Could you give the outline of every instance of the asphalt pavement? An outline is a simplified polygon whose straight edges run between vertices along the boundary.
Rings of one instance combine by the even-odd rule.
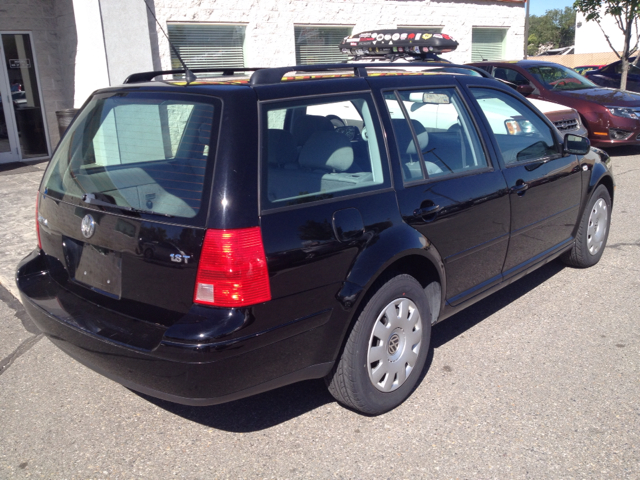
[[[0,179],[0,293],[0,478],[93,479],[329,478],[592,479],[640,479],[640,150],[611,150],[617,184],[609,243],[599,264],[583,271],[553,262],[435,327],[426,372],[414,395],[397,409],[379,417],[367,417],[341,407],[329,396],[322,381],[308,381],[235,402],[211,407],[185,407],[137,394],[79,365],[42,337],[13,295],[11,267],[35,245],[33,200],[41,171],[38,165]],[[3,190],[7,179],[16,185],[16,196]]]

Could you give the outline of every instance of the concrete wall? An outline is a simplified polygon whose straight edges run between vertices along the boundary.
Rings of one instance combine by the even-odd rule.
[[[623,33],[618,27],[613,17],[609,16],[604,16],[601,21],[602,30],[595,21],[587,22],[582,14],[578,13],[576,14],[575,54],[580,54],[604,52],[613,52],[606,39],[603,30],[609,38],[614,48],[618,51],[622,51],[624,44],[624,37]],[[632,36],[631,47],[635,46],[634,35],[637,39],[637,29],[632,29]]]
[[[147,16],[147,8],[142,0],[100,0],[100,8],[102,16],[102,23],[110,85],[119,85],[131,74],[136,72],[153,70],[153,66],[151,46]]]
[[[32,34],[34,54],[37,61],[40,87],[50,141],[51,150],[55,147],[59,139],[55,110],[73,107],[73,98],[70,85],[72,85],[69,69],[73,55],[74,33],[75,28],[70,0],[3,0],[0,4],[0,31],[28,32]]]
[[[187,22],[214,22],[246,24],[245,59],[248,66],[279,66],[295,63],[294,25],[314,24],[319,25],[353,25],[356,32],[401,26],[442,26],[444,32],[454,37],[460,44],[457,50],[443,56],[453,61],[463,63],[471,60],[471,39],[473,27],[509,27],[506,40],[506,59],[519,59],[523,58],[524,3],[475,0],[467,1],[452,1],[404,0],[398,1],[376,0],[329,1],[309,0],[154,0],[154,6],[158,19],[165,29],[168,21]],[[169,45],[163,33],[157,28],[158,48],[162,69],[171,69]]]

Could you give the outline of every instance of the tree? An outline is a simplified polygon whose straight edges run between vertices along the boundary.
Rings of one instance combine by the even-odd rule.
[[[627,77],[630,61],[630,57],[638,51],[638,43],[640,39],[638,32],[638,19],[640,12],[640,0],[576,0],[574,6],[578,11],[585,15],[586,21],[595,21],[602,31],[610,47],[621,61],[621,80],[620,89],[625,90],[627,82]],[[613,46],[609,37],[602,27],[601,20],[603,15],[608,15],[614,18],[617,26],[624,34],[624,41],[622,55]],[[635,26],[635,46],[630,47],[632,40],[632,33]],[[637,65],[640,55],[637,55],[632,64]]]
[[[563,9],[557,9],[547,10],[544,15],[538,16],[532,15],[529,20],[528,54],[532,56],[536,54],[541,45],[549,45],[549,49],[574,45],[575,31],[575,10],[569,6]]]

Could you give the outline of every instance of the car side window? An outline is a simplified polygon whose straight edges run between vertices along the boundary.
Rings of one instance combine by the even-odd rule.
[[[523,85],[529,85],[530,83],[525,76],[515,70],[508,68],[500,67],[496,67],[493,74],[494,77],[500,79],[508,81],[518,86]]]
[[[535,160],[558,154],[559,148],[551,128],[526,105],[514,97],[501,91],[493,89],[475,87],[470,89],[486,118],[495,136],[504,160],[506,164]]]
[[[455,89],[451,88],[438,89],[386,92],[385,101],[390,115],[401,160],[404,181],[412,181],[466,172],[476,169],[487,167],[487,161],[476,131],[468,113]]]
[[[331,99],[324,97],[294,101],[267,103],[263,105],[262,110],[264,120],[262,158],[262,204],[273,208],[327,199],[347,194],[364,192],[390,186],[388,167],[381,149],[382,141],[381,131],[372,99],[369,94],[354,94]]]

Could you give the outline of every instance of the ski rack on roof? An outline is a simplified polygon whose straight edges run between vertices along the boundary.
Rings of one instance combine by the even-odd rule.
[[[392,63],[355,63],[347,64],[343,63],[333,64],[304,65],[270,68],[236,68],[194,69],[189,71],[196,73],[222,73],[222,76],[231,76],[238,72],[254,72],[249,81],[250,85],[268,85],[280,83],[286,74],[300,72],[326,74],[333,72],[337,74],[352,74],[356,77],[368,77],[367,70],[392,69],[391,72],[401,72],[405,69],[424,68],[435,68],[449,70],[453,73],[462,73],[459,69],[474,71],[484,77],[492,78],[487,72],[477,67],[466,65],[460,65],[447,62],[416,62],[406,64]],[[143,72],[130,75],[123,83],[127,84],[149,82],[161,75],[172,75],[186,74],[184,69],[176,70]]]
[[[176,70],[156,71],[142,72],[133,74],[127,77],[123,83],[128,84],[146,82],[152,81],[156,77],[163,75],[177,75],[179,74],[186,75],[186,69],[174,69]],[[262,67],[250,68],[245,68],[228,67],[224,68],[213,68],[189,69],[190,72],[195,73],[220,73],[224,76],[232,76],[238,72],[250,72],[260,70]]]

